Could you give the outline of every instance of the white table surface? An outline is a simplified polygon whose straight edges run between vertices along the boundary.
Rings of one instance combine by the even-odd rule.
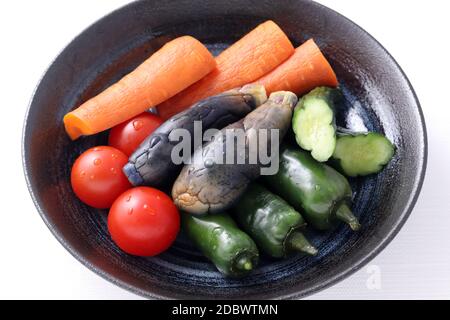
[[[320,2],[336,10],[359,24],[383,44],[402,66],[416,90],[424,111],[428,129],[429,147],[429,158],[427,174],[420,198],[409,220],[391,244],[366,267],[338,284],[311,297],[313,299],[416,299],[425,298],[450,299],[450,97],[450,62],[450,22],[448,1],[439,0],[419,1],[380,0],[374,1],[343,0],[321,0]],[[23,118],[32,93],[41,76],[51,61],[73,37],[97,19],[128,2],[124,0],[90,0],[68,1],[46,0],[30,1],[2,1],[0,5],[0,71],[1,121],[0,194],[2,207],[0,217],[0,298],[49,299],[139,299],[139,297],[107,282],[77,262],[53,237],[37,213],[26,188],[21,164],[20,143]]]

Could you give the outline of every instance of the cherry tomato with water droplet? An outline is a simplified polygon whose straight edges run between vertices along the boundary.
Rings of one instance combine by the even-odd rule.
[[[90,206],[97,208],[109,208],[117,197],[132,186],[122,171],[123,166],[127,163],[128,159],[124,153],[112,147],[106,146],[99,146],[87,150],[78,157],[72,167],[71,174],[71,184],[74,192],[80,200]]]
[[[129,190],[120,195],[113,204],[109,212],[108,219],[108,229],[113,240],[119,248],[129,254],[146,257],[156,255],[166,250],[174,241],[179,231],[180,225],[180,218],[178,210],[170,197],[161,191],[150,187],[137,187]]]
[[[139,146],[141,143],[147,137],[163,123],[163,120],[159,117],[151,113],[145,112],[112,128],[109,134],[108,144],[120,150],[129,157]]]

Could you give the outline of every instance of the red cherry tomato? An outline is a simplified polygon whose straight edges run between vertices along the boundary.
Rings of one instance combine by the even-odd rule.
[[[154,256],[164,251],[172,244],[176,237],[180,227],[180,218],[178,210],[171,198],[164,193],[156,189],[148,187],[136,187],[125,192],[116,199],[109,212],[108,221],[108,228],[114,242],[124,251],[129,254],[140,256]]]
[[[128,159],[120,150],[107,146],[101,146],[89,149],[80,155],[75,162],[72,168],[71,175],[71,184],[73,190],[80,200],[90,206],[97,208],[109,208],[118,196],[131,187],[131,185],[122,171],[123,166],[127,163]]]
[[[135,117],[112,128],[109,134],[109,139],[108,144],[120,150],[129,157],[134,152],[144,139],[163,123],[163,121],[159,116],[146,112]]]

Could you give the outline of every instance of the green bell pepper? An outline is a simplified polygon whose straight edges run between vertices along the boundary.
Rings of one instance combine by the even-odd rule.
[[[227,214],[211,214],[200,216],[195,216],[188,213],[183,213],[182,216],[183,227],[189,237],[208,259],[214,263],[218,270],[227,276],[234,277],[240,277],[245,275],[251,271],[258,263],[259,255],[256,245],[252,239],[245,233],[239,229],[231,217]]]
[[[272,257],[281,258],[286,256],[293,251],[300,251],[312,255],[317,254],[317,249],[312,246],[300,231],[306,226],[306,222],[300,214],[281,198],[257,183],[253,183],[248,188],[245,193],[238,201],[233,209],[235,219],[245,232],[249,234],[263,252]]]
[[[345,222],[355,231],[359,229],[360,225],[357,219],[352,213],[349,206],[351,200],[352,192],[351,188],[346,178],[334,169],[322,163],[315,161],[310,154],[302,150],[284,146],[280,151],[280,164],[278,173],[271,176],[264,176],[265,180],[274,191],[283,198],[296,209],[302,212],[308,223],[320,230],[326,230],[331,228],[340,220]]]

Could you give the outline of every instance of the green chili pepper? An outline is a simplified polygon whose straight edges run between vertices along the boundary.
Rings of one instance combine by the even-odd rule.
[[[273,190],[295,208],[303,213],[305,218],[309,224],[320,230],[326,230],[332,228],[338,220],[345,222],[355,231],[359,229],[360,225],[357,219],[352,213],[349,206],[351,200],[352,192],[351,188],[346,178],[334,169],[322,163],[315,161],[310,154],[299,149],[290,148],[285,146],[281,149],[279,170],[277,174],[270,176],[263,176]]]
[[[257,265],[259,256],[258,250],[253,240],[245,233],[239,229],[231,217],[226,214],[212,214],[200,216],[194,216],[187,213],[183,213],[183,225],[189,237],[208,259],[212,261],[220,272],[231,277],[239,277],[247,274]]]
[[[317,254],[317,249],[312,246],[299,230],[306,226],[306,222],[299,213],[280,197],[274,194],[259,184],[253,183],[248,188],[242,197],[239,199],[234,208],[235,218],[238,223],[252,238],[257,244],[260,249],[270,256],[277,258],[285,257],[290,253],[294,251],[301,251],[308,254],[313,255]]]

